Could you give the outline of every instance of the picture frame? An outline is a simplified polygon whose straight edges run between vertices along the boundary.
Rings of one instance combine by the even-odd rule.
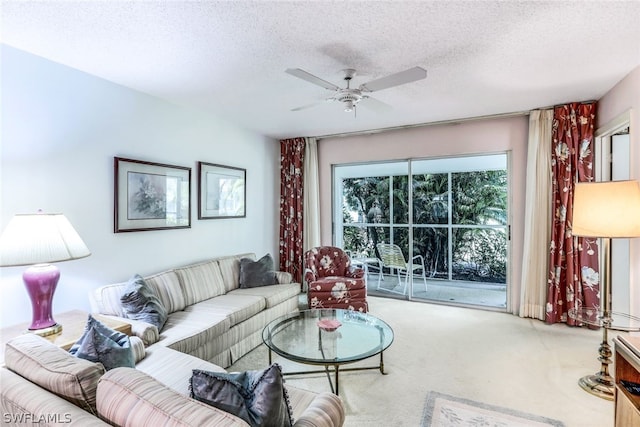
[[[198,219],[207,219],[240,218],[246,217],[246,169],[204,162],[198,162],[197,173],[198,171]]]
[[[187,228],[191,228],[191,168],[119,157],[114,157],[114,233],[127,232]]]

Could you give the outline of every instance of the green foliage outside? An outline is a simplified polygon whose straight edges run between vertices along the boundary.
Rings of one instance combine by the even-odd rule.
[[[448,279],[449,271],[449,230],[452,229],[452,278],[459,280],[484,281],[496,283],[506,283],[507,213],[507,183],[506,170],[456,173],[424,174],[413,175],[413,195],[414,255],[424,255],[427,273],[431,277]],[[356,253],[376,256],[375,248],[377,243],[388,242],[398,244],[408,259],[409,231],[409,197],[408,176],[404,175],[343,179],[343,235],[344,247]],[[390,186],[393,190],[390,198]]]

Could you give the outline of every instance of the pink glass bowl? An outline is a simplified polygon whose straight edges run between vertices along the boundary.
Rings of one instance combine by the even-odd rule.
[[[341,325],[341,322],[335,319],[322,319],[317,322],[318,327],[325,331],[330,332],[337,330]]]

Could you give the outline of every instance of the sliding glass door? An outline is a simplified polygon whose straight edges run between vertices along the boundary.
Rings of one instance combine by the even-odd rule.
[[[335,244],[348,250],[356,261],[368,268],[368,293],[416,299],[436,300],[457,304],[466,304],[505,308],[506,300],[508,260],[507,154],[339,166],[334,168],[334,206]],[[392,257],[384,252],[396,250],[401,256]]]

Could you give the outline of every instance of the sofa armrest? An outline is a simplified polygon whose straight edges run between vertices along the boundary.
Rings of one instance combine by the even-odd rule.
[[[99,314],[101,316],[113,319],[122,322],[129,323],[131,326],[132,334],[136,336],[142,340],[145,346],[149,346],[155,343],[159,340],[159,332],[156,326],[143,321],[109,315]]]
[[[285,284],[292,283],[293,277],[291,273],[282,271],[276,271],[276,277],[279,284]]]
[[[136,364],[143,359],[146,355],[146,351],[144,343],[140,338],[136,336],[132,336],[130,339],[131,348],[133,349],[134,359]]]
[[[222,425],[232,427],[245,427],[249,425],[238,417],[180,394],[164,385],[145,373],[131,368],[116,368],[107,372],[99,381],[97,392],[97,409],[100,417],[114,425],[126,426],[141,425],[160,425],[180,427],[198,427],[206,425]]]
[[[41,425],[42,420],[46,420],[55,425],[65,425],[84,427],[105,427],[109,425],[87,411],[64,399],[44,389],[6,368],[0,368],[0,382],[2,386],[0,398],[0,410],[2,417],[1,426],[10,426]]]
[[[306,268],[304,272],[304,282],[306,282],[308,284],[317,280],[318,277],[317,276],[313,270],[309,268]]]
[[[294,420],[294,427],[339,427],[343,426],[345,419],[345,408],[340,398],[336,394],[326,392],[318,395],[304,411],[300,417]]]

